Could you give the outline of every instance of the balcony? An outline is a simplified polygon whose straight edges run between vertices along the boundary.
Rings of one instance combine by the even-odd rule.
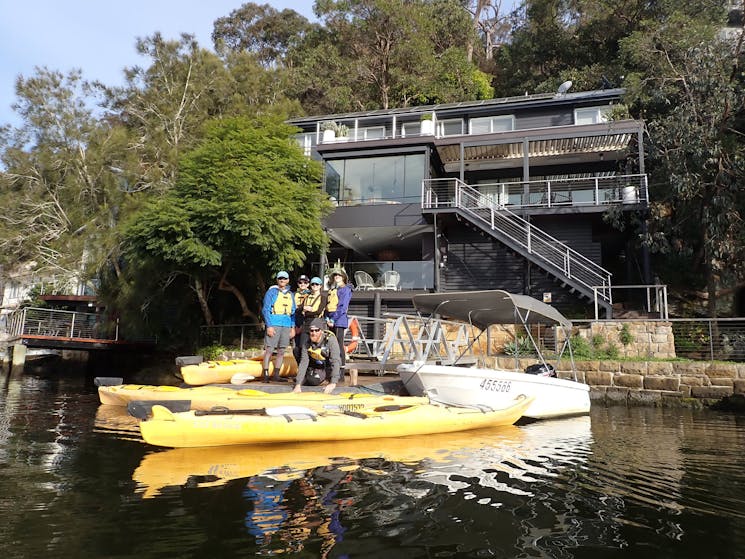
[[[396,290],[434,290],[434,262],[424,261],[363,261],[361,262],[345,262],[344,267],[351,282],[355,284],[356,289],[375,291],[379,290],[384,291],[386,287],[384,279],[384,273],[389,270],[398,272],[400,278]],[[356,271],[366,272],[372,278],[372,287],[356,285],[355,276]],[[316,262],[311,265],[316,274],[320,268],[320,264]],[[323,273],[317,274],[322,277]],[[389,285],[388,290],[392,290]]]
[[[480,193],[482,206],[487,207],[515,209],[523,209],[575,207],[605,207],[619,205],[648,205],[648,189],[646,174],[629,175],[498,183],[469,185]],[[423,180],[423,195],[422,208],[427,209],[440,209],[456,207],[458,202],[455,198],[457,178],[439,178]]]

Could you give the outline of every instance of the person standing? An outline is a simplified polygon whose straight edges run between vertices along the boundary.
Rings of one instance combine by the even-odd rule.
[[[296,360],[299,364],[301,357],[301,349],[304,343],[308,338],[308,330],[313,319],[323,317],[326,305],[326,298],[322,290],[322,280],[318,277],[313,277],[310,281],[310,293],[306,296],[303,307],[298,310],[302,317],[299,332],[296,336],[294,354]]]
[[[304,321],[302,312],[306,299],[310,293],[309,283],[311,282],[307,275],[301,274],[297,281],[297,288],[294,295],[295,303],[294,328],[294,340],[293,354],[297,362],[299,363],[301,338],[302,329]]]
[[[276,383],[285,381],[280,377],[280,372],[283,361],[285,350],[294,336],[295,299],[289,285],[289,274],[285,271],[279,271],[276,276],[277,285],[271,286],[264,296],[262,308],[262,315],[266,328],[264,343],[264,351],[262,373],[263,381],[269,381],[269,366],[273,352],[276,350],[276,355],[273,379]]]
[[[301,392],[303,383],[312,386],[317,386],[327,379],[329,383],[324,389],[324,393],[332,393],[340,379],[341,351],[339,344],[335,335],[325,329],[325,321],[320,318],[316,318],[311,321],[308,331],[308,338],[304,343],[301,349],[301,357],[293,392]]]
[[[341,349],[341,365],[344,366],[346,362],[344,347],[344,333],[349,324],[348,313],[348,309],[352,296],[352,286],[348,284],[348,278],[344,269],[340,267],[336,267],[329,272],[332,284],[327,295],[327,303],[325,316],[328,327],[335,335]]]

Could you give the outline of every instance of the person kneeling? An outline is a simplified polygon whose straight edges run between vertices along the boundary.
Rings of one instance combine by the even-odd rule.
[[[331,393],[335,388],[340,378],[340,370],[341,360],[339,343],[333,334],[325,329],[325,322],[321,319],[315,319],[311,322],[308,332],[309,336],[301,348],[301,357],[297,374],[294,392],[301,392],[303,383],[310,386],[316,386],[320,384],[328,377],[330,383],[324,388],[324,393]]]

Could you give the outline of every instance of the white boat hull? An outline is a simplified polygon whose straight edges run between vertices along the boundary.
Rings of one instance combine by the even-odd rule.
[[[536,398],[524,414],[524,418],[545,419],[588,414],[590,410],[589,385],[568,380],[503,370],[435,365],[405,364],[398,367],[398,372],[409,393],[413,395],[427,395],[434,400],[453,405],[467,406],[482,405],[494,408],[503,408],[518,395],[523,394]]]

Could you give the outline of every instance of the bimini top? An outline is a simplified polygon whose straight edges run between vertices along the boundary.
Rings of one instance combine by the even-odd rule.
[[[537,323],[559,324],[565,328],[571,328],[572,323],[554,308],[529,296],[510,293],[502,290],[490,290],[486,291],[473,291],[419,294],[412,297],[415,308],[423,314],[437,314],[443,317],[468,322],[482,329],[492,324]]]

